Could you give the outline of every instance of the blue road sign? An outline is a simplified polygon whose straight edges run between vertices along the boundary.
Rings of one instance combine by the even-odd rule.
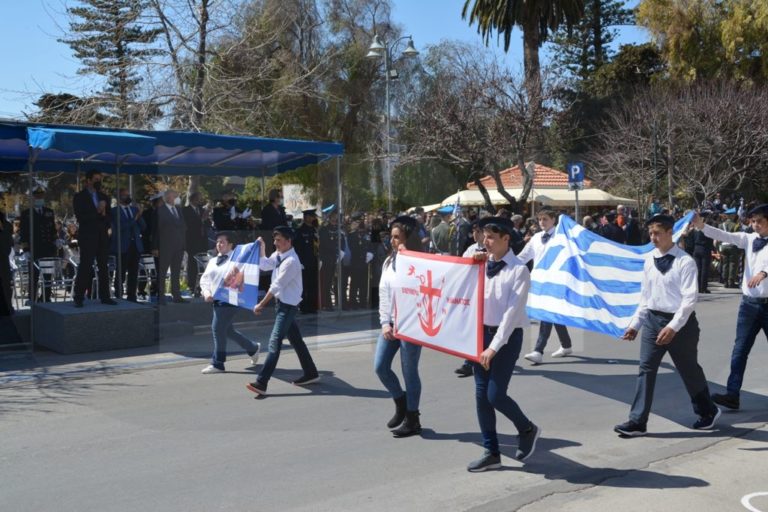
[[[569,183],[579,183],[584,181],[584,172],[585,166],[583,162],[571,162],[567,164],[568,180]]]

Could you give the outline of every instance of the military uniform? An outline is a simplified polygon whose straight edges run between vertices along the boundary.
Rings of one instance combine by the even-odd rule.
[[[24,251],[31,251],[32,260],[30,264],[31,268],[30,277],[30,300],[36,299],[41,300],[37,295],[37,286],[40,270],[31,263],[42,258],[57,257],[56,241],[58,237],[55,222],[55,216],[53,210],[44,206],[33,208],[33,229],[32,244],[30,248],[30,209],[22,210],[20,217],[20,240]],[[44,301],[50,301],[51,295],[51,287],[45,287]],[[50,281],[50,276],[44,278]]]
[[[300,305],[300,310],[304,313],[315,313],[318,309],[318,266],[318,245],[319,241],[316,227],[303,223],[295,232],[295,236],[293,244],[295,250],[303,267],[302,274],[303,293]]]
[[[373,259],[373,251],[370,234],[367,229],[362,229],[358,229],[350,233],[348,240],[351,253],[349,303],[351,307],[366,307],[368,303],[368,258]]]
[[[337,284],[335,279],[336,269],[339,254],[338,249],[339,237],[338,224],[328,224],[319,227],[319,256],[321,264],[320,273],[321,299],[321,306],[325,309],[331,309],[333,306],[331,298],[331,290],[335,290],[336,297],[338,306],[340,294],[338,293]],[[345,247],[344,240],[342,240],[341,247]]]

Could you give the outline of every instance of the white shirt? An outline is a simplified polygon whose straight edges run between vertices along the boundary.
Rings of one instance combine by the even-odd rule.
[[[745,262],[741,290],[745,296],[764,298],[768,297],[768,279],[764,279],[756,288],[748,288],[748,282],[758,273],[762,271],[768,272],[768,245],[756,253],[753,250],[753,241],[761,236],[756,233],[742,233],[744,232],[730,233],[708,225],[705,225],[702,230],[705,235],[712,239],[731,244],[745,250]]]
[[[526,264],[533,259],[535,264],[537,258],[541,257],[544,251],[545,245],[542,239],[545,232],[541,231],[533,235],[532,237],[517,256],[517,258],[524,264]],[[546,232],[549,233],[550,237],[554,236],[555,226]]]
[[[656,267],[653,258],[664,256],[659,249],[655,249],[645,258],[640,303],[629,325],[633,330],[638,330],[647,316],[649,309],[674,314],[667,326],[678,333],[686,323],[694,310],[698,295],[698,274],[695,262],[686,252],[675,245],[665,254],[672,254],[675,258],[670,269],[663,275]]]
[[[492,279],[485,275],[484,288],[484,313],[483,324],[489,326],[499,326],[489,347],[496,351],[506,344],[514,329],[520,327],[527,327],[529,322],[526,310],[527,297],[530,286],[530,274],[526,265],[515,256],[512,250],[509,250],[502,259],[507,264]]]
[[[296,254],[294,249],[292,248],[284,253],[274,252],[270,257],[259,260],[259,266],[261,270],[273,270],[271,278],[271,283],[269,291],[276,299],[285,304],[296,306],[301,302],[301,297],[303,290],[301,269],[302,271],[302,267]],[[278,256],[282,260],[278,265]]]
[[[389,256],[384,263],[379,284],[379,308],[380,326],[388,325],[394,322],[393,314],[392,287],[395,280],[396,274],[392,264],[392,256]]]
[[[481,252],[486,252],[485,246],[481,243],[475,243],[466,249],[462,257],[466,258],[470,258],[474,256],[474,254]]]
[[[226,263],[230,260],[224,261],[221,265],[217,265],[217,256],[211,258],[208,262],[205,270],[200,278],[199,285],[204,298],[211,296],[215,293],[216,289],[225,277],[226,271],[229,267]],[[230,252],[227,256],[231,256]]]

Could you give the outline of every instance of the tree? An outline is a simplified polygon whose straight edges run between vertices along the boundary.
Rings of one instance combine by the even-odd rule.
[[[487,44],[492,33],[496,32],[504,37],[504,49],[508,52],[513,28],[518,27],[522,29],[524,45],[524,64],[525,80],[529,87],[538,87],[541,82],[540,72],[539,49],[546,40],[549,34],[555,32],[562,24],[570,28],[584,15],[584,0],[466,0],[462,12],[462,19],[469,17],[469,24],[478,23],[478,30]],[[541,96],[541,91],[531,90],[532,96]],[[470,10],[470,4],[474,3]]]
[[[155,105],[137,101],[137,89],[142,80],[138,68],[151,58],[162,54],[159,49],[152,46],[160,33],[159,29],[145,27],[142,18],[147,7],[147,0],[81,0],[81,5],[67,8],[72,36],[59,40],[70,46],[84,66],[78,70],[78,74],[97,74],[107,79],[101,99],[104,107],[111,115],[110,119],[124,126],[135,127],[144,125],[158,112]]]
[[[631,100],[614,107],[590,155],[594,177],[603,184],[633,194],[642,204],[666,175],[669,199],[676,195],[698,204],[720,192],[739,190],[748,183],[755,183],[768,170],[768,91],[730,81],[716,81],[669,88],[656,86],[639,91]]]
[[[532,187],[532,176],[525,172],[522,194],[516,198],[506,191],[501,180],[500,171],[514,162],[524,170],[538,127],[551,120],[551,115],[559,106],[553,93],[557,85],[549,80],[532,89],[479,49],[455,43],[444,43],[431,49],[425,63],[428,75],[424,80],[424,86],[417,97],[404,108],[403,137],[410,147],[405,161],[437,160],[456,169],[458,183],[474,182],[485,198],[487,210],[496,211],[481,180],[484,176],[492,176],[499,191],[516,210],[518,202],[525,203]],[[543,90],[545,97],[532,97],[529,90]]]
[[[768,3],[750,0],[643,0],[637,8],[637,22],[649,29],[656,39],[668,64],[671,78],[687,81],[717,78],[734,79],[763,83],[768,79]]]
[[[616,26],[634,24],[634,17],[632,12],[624,7],[622,2],[615,0],[585,0],[584,16],[570,28],[560,27],[552,37],[551,44],[554,52],[553,59],[553,65],[567,69],[572,76],[582,81],[586,80],[590,77],[606,63],[610,62],[611,58],[610,45],[616,38]]]
[[[34,104],[39,110],[35,113],[25,115],[29,120],[35,122],[62,124],[95,125],[115,124],[117,120],[108,120],[107,115],[99,111],[99,103],[97,99],[91,98],[83,98],[67,93],[52,94],[48,93],[42,95]]]

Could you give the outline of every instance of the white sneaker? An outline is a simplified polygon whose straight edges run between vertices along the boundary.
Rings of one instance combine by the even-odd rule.
[[[257,366],[259,361],[261,345],[257,341],[256,346],[256,352],[252,355],[250,359],[253,367]]]
[[[224,373],[225,371],[216,367],[212,365],[208,365],[208,366],[204,368],[201,372],[203,374],[207,374]]]
[[[565,357],[571,355],[573,351],[572,350],[571,348],[566,348],[562,347],[557,350],[551,354],[551,357],[556,358],[560,358]]]
[[[543,355],[542,353],[537,351],[534,351],[530,353],[525,355],[524,358],[529,361],[536,365],[541,363],[543,359]]]

